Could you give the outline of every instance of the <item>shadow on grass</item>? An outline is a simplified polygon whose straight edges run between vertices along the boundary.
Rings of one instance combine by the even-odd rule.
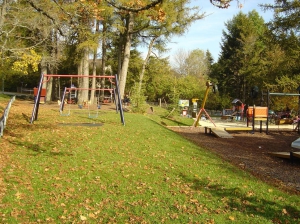
[[[22,114],[23,118],[29,123],[31,119],[29,116],[23,113]]]
[[[224,199],[226,201],[226,205],[223,206],[230,211],[239,211],[246,214],[264,217],[265,219],[272,220],[276,223],[293,223],[300,218],[300,211],[299,207],[277,203],[276,200],[272,201],[256,196],[249,189],[249,192],[243,193],[243,191],[240,187],[229,188],[221,184],[211,184],[209,180],[202,179],[196,178],[190,178],[183,174],[180,174],[182,179],[187,182],[192,183],[191,188],[195,190],[201,190],[204,194],[208,194],[216,198]]]
[[[188,126],[186,127],[192,126],[185,123],[179,121],[175,119],[168,118],[165,116],[159,116],[160,120],[161,118],[160,124],[159,122],[155,120],[150,120],[154,123],[159,124],[165,126]]]
[[[51,151],[46,149],[46,148],[50,148],[48,146],[44,147],[41,146],[41,145],[28,142],[28,141],[26,142],[18,140],[13,140],[15,141],[9,141],[11,144],[25,149],[32,153],[28,154],[32,156],[37,156],[43,154],[43,155],[54,156],[73,156],[73,153],[56,151],[52,150]]]

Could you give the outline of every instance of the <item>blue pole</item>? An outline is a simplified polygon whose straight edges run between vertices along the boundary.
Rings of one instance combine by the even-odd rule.
[[[37,120],[38,115],[38,111],[40,102],[40,98],[42,87],[43,80],[44,76],[44,74],[41,74],[41,76],[38,89],[36,98],[35,99],[34,107],[33,109],[31,118],[30,123],[33,124],[34,120]]]
[[[118,97],[118,102],[116,102],[118,105],[120,112],[121,121],[125,127],[124,111],[123,113],[122,103],[120,95],[119,86],[117,74],[115,75],[116,85],[116,93]]]

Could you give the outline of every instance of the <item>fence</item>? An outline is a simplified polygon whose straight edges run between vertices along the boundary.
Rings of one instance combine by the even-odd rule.
[[[6,126],[6,123],[8,116],[11,106],[15,99],[15,96],[13,96],[5,109],[3,115],[0,119],[0,137],[4,136],[3,135],[3,132]]]

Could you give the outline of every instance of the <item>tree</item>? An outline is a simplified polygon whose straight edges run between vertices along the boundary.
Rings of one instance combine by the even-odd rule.
[[[226,95],[228,94],[234,98],[241,98],[244,102],[247,101],[247,93],[252,85],[259,85],[260,88],[263,85],[262,78],[265,74],[261,71],[264,71],[265,58],[263,53],[266,47],[263,38],[267,29],[262,18],[258,14],[255,10],[250,12],[246,15],[240,12],[230,21],[226,23],[227,32],[223,30],[223,35],[221,47],[221,54],[218,62],[220,70],[218,81],[220,85],[220,91]]]
[[[119,66],[120,88],[121,96],[123,95],[125,90],[128,66],[130,58],[130,49],[132,42],[137,35],[143,39],[149,38],[151,42],[148,55],[150,54],[152,47],[162,50],[163,43],[163,39],[169,40],[172,35],[179,35],[185,32],[189,25],[195,20],[203,18],[203,14],[199,14],[197,7],[191,8],[187,8],[187,0],[167,1],[162,2],[157,0],[147,4],[147,1],[131,2],[122,5],[108,1],[107,2],[116,8],[120,17],[119,21],[123,21],[124,23],[119,30],[120,32],[120,39],[119,43],[121,44],[119,55],[122,55],[122,66]],[[144,70],[142,70],[140,83],[142,83]],[[143,64],[146,66],[149,55]],[[127,5],[131,5],[130,9]]]
[[[41,57],[36,48],[41,46],[41,45],[47,38],[51,30],[48,25],[46,19],[40,19],[33,8],[24,1],[17,1],[7,0],[0,2],[0,40],[1,62],[0,66],[4,66],[8,67],[11,66],[14,74],[24,74],[26,75],[30,72],[37,72]],[[3,79],[7,74],[7,71],[6,74],[2,74]]]
[[[165,52],[166,48],[165,47],[167,43],[172,37],[184,34],[192,23],[205,17],[205,13],[199,13],[198,7],[194,7],[192,8],[188,7],[188,1],[182,0],[177,2],[171,1],[164,1],[164,2],[159,10],[160,12],[157,16],[153,15],[153,19],[147,28],[143,30],[138,34],[141,38],[143,43],[147,43],[147,39],[150,39],[150,42],[148,46],[148,51],[144,61],[142,70],[140,74],[139,87],[140,90],[142,86],[145,69],[151,54],[154,50],[159,52]]]
[[[149,62],[146,68],[145,78],[144,81],[148,84],[145,86],[146,90],[147,99],[151,102],[155,101],[159,98],[167,100],[169,99],[169,97],[173,90],[173,85],[175,78],[172,74],[171,67],[169,63],[168,58],[159,58],[152,56],[149,58]]]
[[[271,43],[274,47],[269,51],[269,55],[273,56],[273,63],[269,66],[272,73],[269,78],[266,86],[270,91],[277,92],[295,92],[299,85],[300,69],[300,41],[299,36],[300,20],[299,16],[300,10],[300,2],[296,0],[291,0],[287,1],[281,0],[276,0],[274,4],[262,5],[265,10],[272,10],[274,13],[274,18],[269,24]],[[297,108],[297,102],[291,102],[289,98],[283,97],[273,97],[273,105],[274,109],[278,109],[290,103],[290,107]],[[275,54],[274,49],[276,49],[276,56]],[[274,51],[274,54],[270,53]]]
[[[118,61],[120,63],[118,67],[119,69],[118,73],[119,73],[119,84],[121,99],[123,97],[125,90],[127,75],[130,57],[130,53],[133,35],[133,33],[137,32],[135,29],[135,22],[140,15],[145,11],[155,7],[162,3],[162,0],[156,0],[148,2],[149,1],[130,1],[125,3],[121,1],[114,2],[116,1],[105,0],[108,4],[115,8],[116,14],[120,16],[119,23],[124,23],[119,28],[119,35],[120,39],[119,43],[120,45],[119,50],[119,55],[122,55],[122,59]],[[139,30],[140,28],[136,29]]]
[[[265,10],[274,10],[274,17],[272,21],[268,24],[270,29],[270,35],[272,38],[272,44],[275,45],[280,46],[281,53],[281,57],[283,61],[280,65],[280,73],[290,78],[291,80],[297,77],[300,73],[300,43],[299,36],[300,20],[299,16],[300,10],[300,2],[295,0],[287,1],[277,0],[274,5],[262,5]],[[273,80],[281,77],[275,76]]]
[[[300,8],[300,2],[297,0],[276,0],[274,4],[264,4],[260,5],[265,9],[263,10],[271,10],[274,12],[274,16],[273,21],[269,24],[274,34],[279,34],[283,32],[288,33],[292,31],[299,31],[300,25],[300,20],[299,16]]]
[[[181,76],[190,76],[188,75],[194,76],[200,78],[207,77],[209,70],[209,66],[210,66],[209,62],[209,58],[207,57],[205,52],[199,49],[196,49],[191,51],[187,51],[183,49],[179,49],[176,53],[174,57],[174,62],[175,60],[174,67],[175,71]]]

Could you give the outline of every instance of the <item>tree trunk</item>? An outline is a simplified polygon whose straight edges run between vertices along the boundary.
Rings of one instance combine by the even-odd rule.
[[[83,75],[89,75],[89,49],[87,48],[84,49],[83,62]],[[82,93],[82,99],[87,102],[89,98],[89,90],[83,90]],[[82,83],[83,88],[89,88],[89,78],[83,78]]]
[[[126,25],[127,29],[126,36],[125,44],[123,61],[120,76],[120,83],[119,85],[121,98],[122,100],[124,95],[125,89],[127,76],[128,66],[129,66],[130,54],[131,45],[132,33],[134,25],[134,15],[133,13],[129,13],[126,19]]]
[[[46,89],[46,95],[45,102],[49,102],[51,101],[52,87],[52,77],[51,80],[51,87],[48,80],[48,82],[45,82],[49,79],[46,77],[44,77],[42,87],[42,89]],[[46,63],[44,58],[42,58],[41,65],[41,72],[43,75],[47,75],[48,73],[47,67],[47,63]]]
[[[92,87],[90,87],[94,90],[91,90],[91,94],[90,99],[91,103],[95,103],[95,96],[96,90],[95,92],[96,84],[96,77],[95,77],[97,74],[97,68],[96,63],[97,55],[98,51],[97,50],[98,48],[94,50],[93,59],[92,76],[93,76],[92,81]],[[96,33],[100,32],[99,31],[99,28],[100,22],[101,21],[97,20],[96,25]]]
[[[105,21],[103,21],[103,31],[102,48],[102,66],[101,75],[105,75],[106,59],[107,61],[106,54],[106,38],[107,26]],[[101,88],[105,89],[105,79],[103,79],[105,78],[101,79]],[[101,90],[101,101],[104,100],[104,90]]]
[[[78,66],[77,70],[78,76],[83,74],[83,59],[81,59],[78,65]],[[83,103],[82,95],[82,91],[78,90],[77,93],[78,93],[77,96],[77,103],[80,105],[84,104]],[[82,86],[82,78],[78,78],[78,88],[81,88]]]
[[[78,71],[79,75],[89,75],[89,53],[88,48],[85,48],[84,50],[82,59],[80,64],[78,68]],[[82,105],[84,102],[88,102],[88,90],[79,90],[78,93],[78,103]],[[79,88],[89,88],[89,78],[82,78],[80,79],[79,80]]]
[[[47,66],[44,60],[45,59],[42,59],[41,66],[41,72],[43,75],[47,75]],[[47,77],[44,77],[43,84],[42,83],[42,88],[46,88],[47,83],[45,82],[47,79]]]
[[[92,104],[96,101],[94,101],[95,99],[95,95],[96,81],[96,77],[94,76],[98,75],[96,73],[96,64],[97,50],[94,50],[93,58],[92,73],[93,78],[92,79],[92,85],[91,89],[92,87],[91,93],[90,100]]]

